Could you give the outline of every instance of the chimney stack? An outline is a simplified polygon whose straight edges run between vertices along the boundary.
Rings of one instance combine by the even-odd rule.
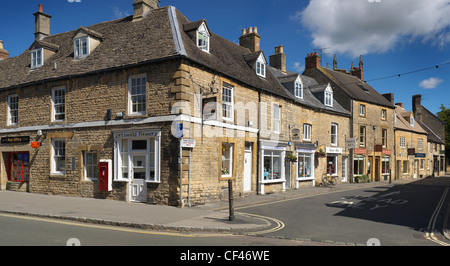
[[[316,69],[321,67],[321,59],[317,52],[309,54],[308,55],[305,60],[305,71],[311,69]]]
[[[143,19],[148,13],[150,11],[154,9],[158,9],[159,7],[159,0],[134,0],[133,7],[134,5],[134,12],[133,21],[139,21]]]
[[[392,93],[386,93],[381,95],[387,99],[387,100],[393,104],[394,104],[394,94]]]
[[[257,27],[249,27],[246,31],[245,28],[242,32],[242,36],[239,38],[240,42],[240,46],[247,48],[253,52],[261,51],[260,50],[260,43],[261,37],[257,32]]]
[[[9,57],[9,53],[8,51],[4,49],[3,45],[3,41],[0,40],[0,61],[6,59],[10,58]]]
[[[269,58],[270,60],[270,66],[276,68],[280,70],[284,73],[286,73],[286,54],[284,54],[284,47],[282,46],[277,46],[279,47],[275,47],[275,54],[270,56]]]
[[[422,121],[421,112],[421,108],[419,108],[421,105],[421,99],[422,95],[419,94],[417,95],[412,96],[412,110],[414,114],[414,115],[418,121]]]
[[[352,67],[350,71],[351,75],[358,77],[360,80],[364,81],[364,76],[363,63],[362,54],[360,57],[359,67]]]
[[[404,108],[404,104],[402,103],[396,103],[395,105],[400,107],[403,108]]]
[[[35,19],[35,40],[42,40],[47,37],[50,36],[50,20],[52,16],[48,15],[43,12],[43,5],[39,3],[39,7],[38,12],[34,13]]]

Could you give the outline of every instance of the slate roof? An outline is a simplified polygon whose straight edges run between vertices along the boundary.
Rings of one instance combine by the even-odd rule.
[[[0,90],[93,73],[117,69],[179,57],[185,58],[209,68],[213,71],[224,74],[252,87],[283,97],[290,98],[290,96],[274,76],[268,70],[265,79],[257,76],[251,61],[247,60],[263,52],[253,53],[249,50],[210,32],[210,53],[202,51],[197,47],[195,38],[190,37],[189,32],[199,27],[205,20],[191,22],[180,12],[172,6],[168,6],[153,10],[140,21],[133,21],[133,15],[120,19],[101,23],[86,27],[80,27],[75,30],[46,37],[42,42],[48,46],[57,47],[58,51],[47,60],[43,66],[34,70],[30,69],[30,55],[32,46],[19,56],[0,61]],[[73,38],[80,29],[102,40],[99,46],[85,59],[74,60]]]
[[[323,94],[323,92],[326,88],[328,84],[321,85],[314,79],[294,72],[288,71],[284,73],[280,70],[276,68],[268,66],[269,71],[277,78],[281,84],[291,83],[295,82],[299,75],[304,87],[303,94],[303,98],[299,98],[294,95],[289,89],[285,88],[290,96],[296,103],[312,108],[336,113],[342,115],[350,116],[350,112],[346,111],[334,98],[333,107],[326,106],[315,94],[316,90],[321,90]]]
[[[394,109],[395,106],[368,84],[362,81],[358,78],[354,76],[329,69],[320,67],[322,68],[310,69],[306,70],[303,74],[317,79],[324,78],[335,84],[351,98],[355,100],[361,101],[378,105]]]
[[[414,127],[410,125],[410,121],[406,120],[405,117],[409,117],[413,113],[407,111],[403,108],[399,106],[396,106],[396,121],[394,127],[401,130],[408,131],[420,134],[427,134],[427,131],[424,130],[420,124],[415,119],[414,123]]]

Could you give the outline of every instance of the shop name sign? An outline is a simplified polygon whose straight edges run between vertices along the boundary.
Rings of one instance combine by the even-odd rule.
[[[196,143],[195,140],[191,139],[181,139],[181,147],[186,148],[195,148]]]
[[[20,136],[16,137],[5,137],[1,138],[1,143],[4,144],[22,143],[29,143],[30,139],[30,137],[28,136]]]

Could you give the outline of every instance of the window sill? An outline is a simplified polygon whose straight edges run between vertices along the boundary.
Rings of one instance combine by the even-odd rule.
[[[284,179],[274,179],[272,180],[262,180],[261,182],[262,184],[266,184],[281,183],[286,182],[286,180]]]

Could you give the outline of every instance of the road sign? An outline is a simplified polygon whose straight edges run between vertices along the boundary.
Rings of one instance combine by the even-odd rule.
[[[356,143],[357,139],[355,138],[348,138],[350,139],[346,139],[346,148],[349,149],[355,149],[356,147]]]
[[[174,137],[178,138],[182,138],[183,136],[183,123],[181,122],[182,123],[177,123],[176,126],[176,136]]]
[[[181,142],[181,147],[186,148],[194,148],[196,144],[195,140],[191,139],[182,139]]]

